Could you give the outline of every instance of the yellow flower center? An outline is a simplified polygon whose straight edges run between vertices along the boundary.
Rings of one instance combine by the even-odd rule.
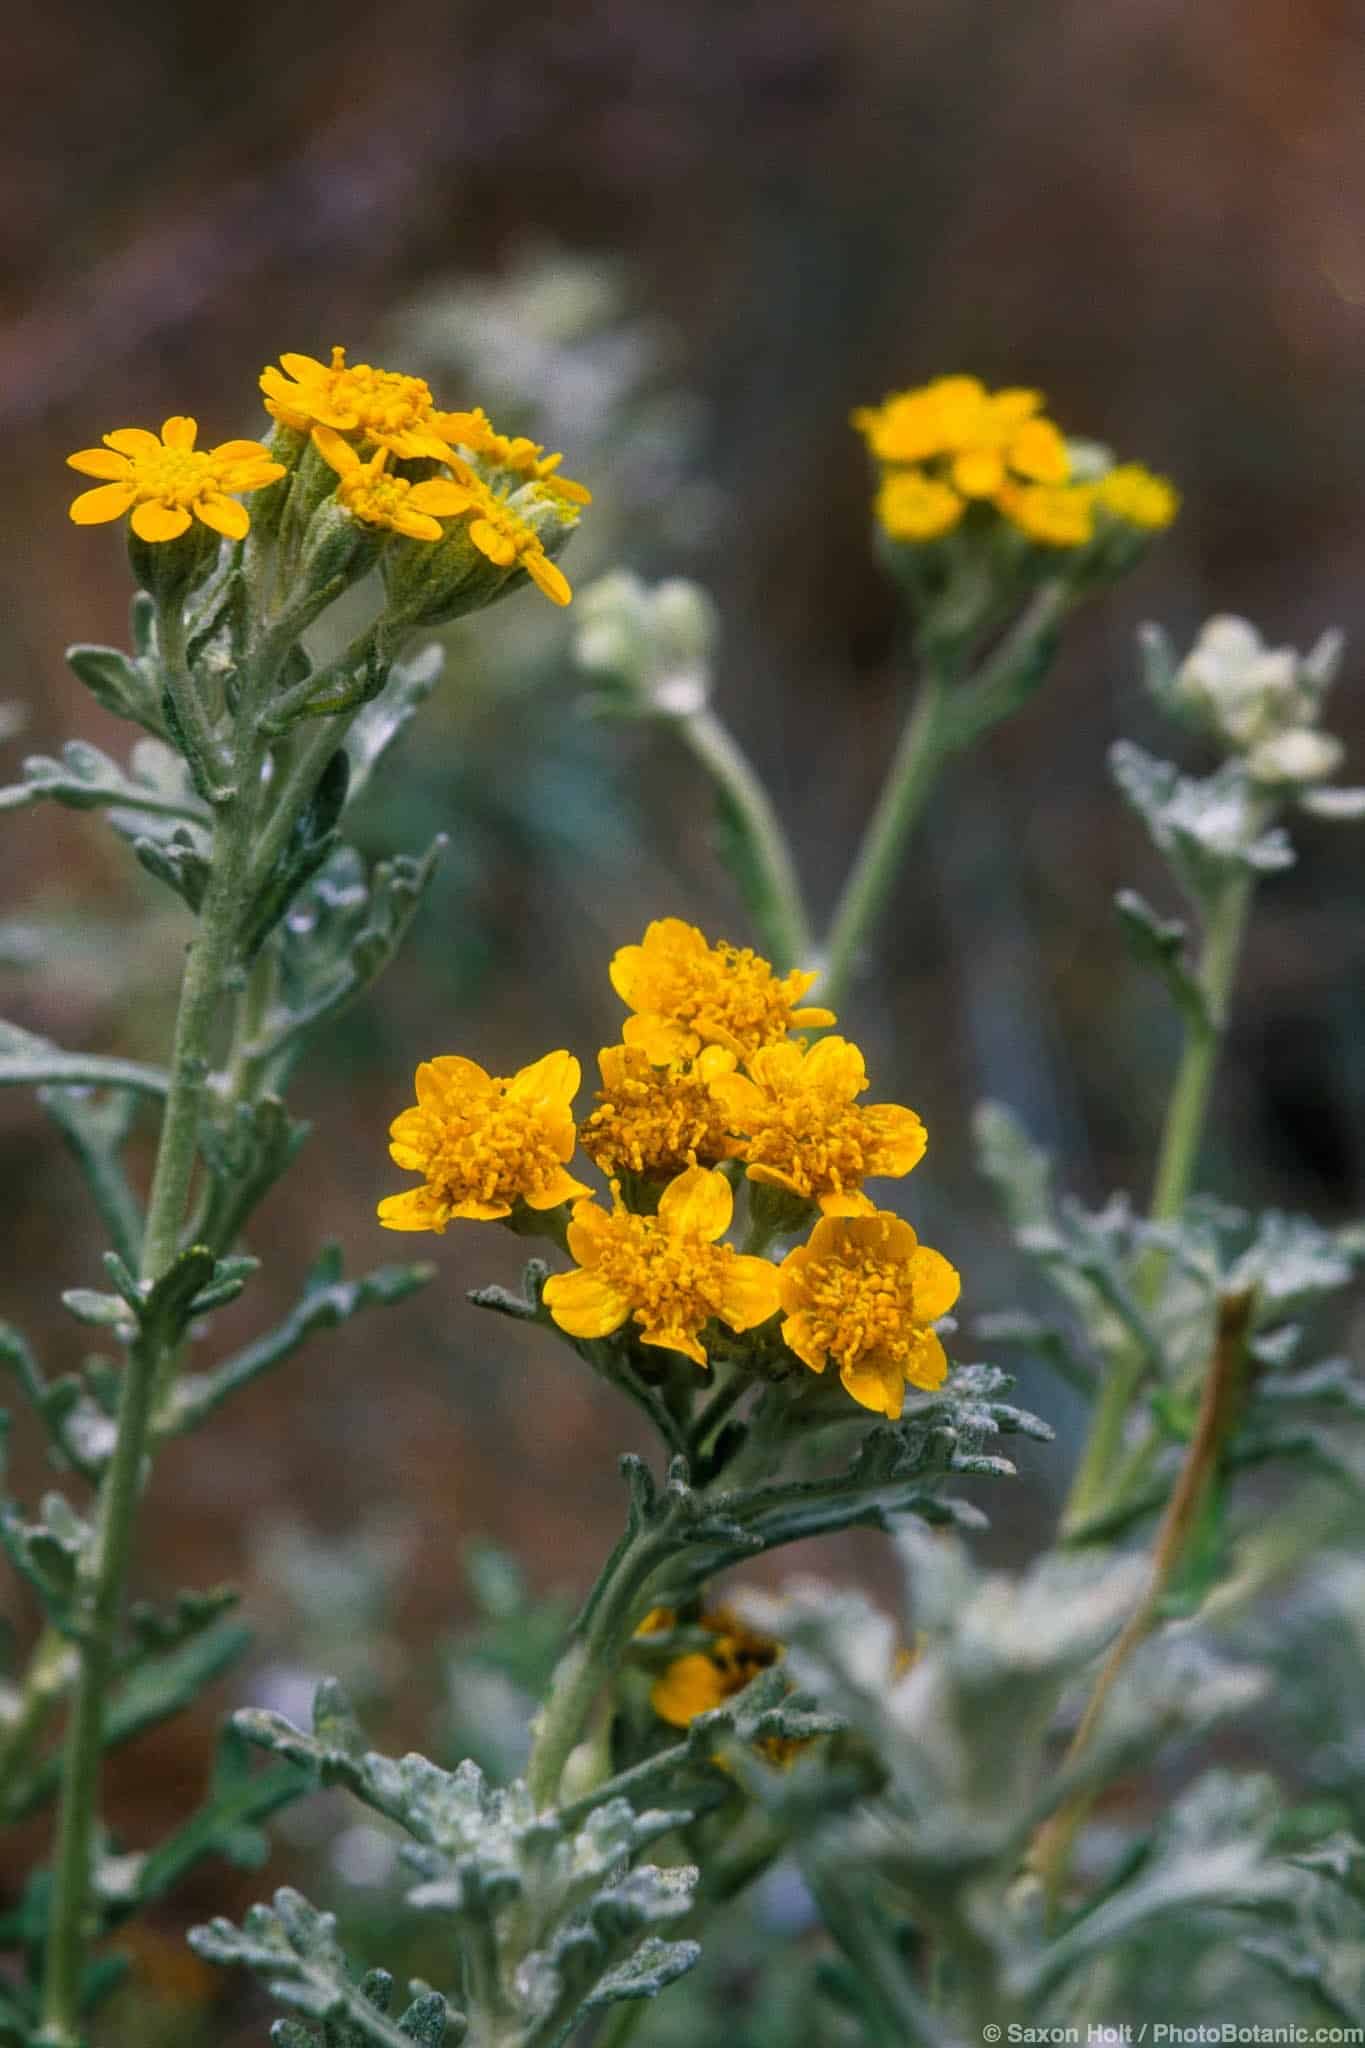
[[[390,438],[424,426],[431,418],[433,403],[430,387],[423,379],[362,364],[347,367],[344,348],[334,348],[330,370],[317,387],[333,423],[345,431],[358,431],[372,439]]]
[[[809,1261],[801,1271],[802,1305],[820,1344],[842,1366],[850,1366],[874,1351],[903,1366],[914,1356],[923,1341],[923,1325],[915,1325],[914,1290],[908,1267],[867,1251],[857,1255],[846,1249],[839,1257]]]
[[[620,1067],[613,1074],[611,1085],[598,1092],[597,1105],[580,1130],[580,1141],[587,1154],[609,1175],[625,1170],[655,1178],[670,1178],[690,1163],[711,1164],[730,1155],[736,1149],[727,1138],[725,1114],[707,1085],[697,1073],[655,1066],[639,1048],[625,1048]]]
[[[731,1246],[668,1231],[656,1216],[636,1216],[618,1207],[609,1219],[610,1233],[604,1232],[594,1255],[594,1276],[631,1298],[633,1319],[644,1328],[696,1331],[723,1312],[726,1272],[738,1255]]]
[[[338,496],[355,517],[370,523],[390,525],[400,516],[404,501],[412,487],[408,480],[381,472],[372,475],[367,472],[344,478],[338,486]]]
[[[864,1106],[814,1091],[805,1091],[770,1100],[764,1123],[749,1133],[744,1155],[747,1164],[764,1166],[782,1174],[801,1194],[842,1193],[858,1190],[863,1180],[880,1170],[876,1156],[889,1131],[877,1105]]]
[[[502,1096],[480,1099],[474,1116],[467,1116],[448,1105],[440,1115],[428,1115],[424,1138],[411,1140],[424,1155],[421,1166],[430,1189],[441,1199],[453,1205],[470,1200],[488,1203],[513,1203],[521,1193],[531,1192],[562,1170],[560,1160],[547,1136],[540,1106]]]
[[[190,507],[207,492],[222,489],[218,470],[209,452],[177,448],[164,448],[156,452],[132,457],[132,479],[140,496],[176,506]]]
[[[790,1028],[793,1008],[800,1002],[802,976],[777,977],[768,962],[750,950],[721,942],[702,954],[659,966],[654,984],[648,991],[650,1007],[705,1038],[719,1034],[734,1041],[747,1052],[783,1039]]]

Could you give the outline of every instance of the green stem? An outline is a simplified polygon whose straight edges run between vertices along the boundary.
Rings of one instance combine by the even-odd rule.
[[[100,1491],[94,1536],[81,1588],[80,1674],[65,1747],[47,1961],[42,2048],[80,2048],[80,1997],[88,1938],[93,1844],[106,1700],[148,1449],[151,1409],[168,1347],[150,1339],[132,1345],[123,1379],[115,1448]],[[195,1167],[200,1100],[244,901],[261,767],[260,747],[245,720],[236,766],[239,795],[217,811],[211,875],[182,981],[167,1094],[144,1236],[141,1276],[146,1283],[160,1279],[176,1257]]]
[[[74,1659],[70,1644],[54,1625],[47,1624],[29,1659],[16,1710],[0,1731],[0,1814],[11,1818],[22,1804],[22,1788],[16,1789],[28,1767],[50,1713],[67,1688],[73,1675]]]
[[[812,940],[799,881],[788,841],[766,790],[731,732],[707,705],[675,720],[680,734],[719,789],[742,843],[739,879],[760,937],[778,970],[783,973],[809,960]]]
[[[824,969],[815,993],[837,1011],[845,996],[862,947],[882,914],[902,862],[906,840],[926,801],[946,755],[945,716],[948,684],[941,668],[928,669],[900,738],[892,765],[839,900],[824,951]]]
[[[1163,1127],[1150,1210],[1152,1222],[1169,1222],[1178,1217],[1190,1193],[1252,898],[1252,876],[1240,870],[1225,883],[1210,911],[1197,974],[1205,1002],[1205,1015],[1187,1017],[1182,1054]],[[1146,1372],[1146,1359],[1135,1349],[1116,1359],[1101,1389],[1090,1430],[1063,1515],[1062,1532],[1068,1535],[1106,1509],[1116,1466],[1122,1456],[1129,1411]],[[1143,1308],[1150,1308],[1159,1297],[1166,1257],[1158,1250],[1149,1250],[1137,1269],[1136,1294]]]

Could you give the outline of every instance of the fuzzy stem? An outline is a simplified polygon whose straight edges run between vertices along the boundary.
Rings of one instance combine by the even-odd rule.
[[[1195,1430],[1155,1538],[1150,1575],[1141,1602],[1109,1652],[1063,1762],[1063,1770],[1075,1764],[1091,1744],[1113,1689],[1133,1654],[1157,1621],[1162,1603],[1184,1555],[1192,1529],[1219,1467],[1222,1453],[1240,1409],[1254,1293],[1245,1291],[1222,1296],[1214,1348],[1207,1372]],[[1089,1811],[1093,1794],[1079,1792],[1042,1826],[1031,1857],[1031,1867],[1043,1878],[1051,1908],[1055,1908],[1065,1884],[1075,1838]]]
[[[719,789],[743,842],[743,870],[738,877],[761,939],[779,973],[808,962],[813,943],[791,849],[767,792],[733,735],[711,709],[705,706],[675,720],[678,731]]]
[[[1150,1211],[1152,1222],[1170,1222],[1180,1215],[1189,1194],[1205,1124],[1213,1078],[1227,1022],[1229,1005],[1251,904],[1252,880],[1249,873],[1238,873],[1224,885],[1210,912],[1197,974],[1205,997],[1206,1015],[1187,1019],[1182,1053],[1163,1128]],[[1135,1351],[1116,1361],[1100,1392],[1092,1424],[1063,1514],[1062,1531],[1068,1535],[1105,1510],[1116,1464],[1120,1458],[1129,1411],[1145,1372],[1145,1360]],[[1138,1267],[1136,1292],[1145,1308],[1158,1299],[1166,1259],[1159,1250],[1151,1250]]]
[[[43,2048],[79,2048],[81,1987],[88,1943],[93,1847],[107,1693],[148,1449],[151,1409],[167,1356],[167,1343],[158,1337],[131,1346],[121,1389],[116,1444],[98,1495],[96,1528],[81,1586],[80,1674],[64,1750],[52,1908],[48,1933]],[[245,720],[236,760],[238,794],[217,811],[210,877],[182,981],[167,1094],[144,1235],[141,1277],[145,1283],[157,1281],[175,1261],[195,1168],[200,1101],[243,907],[261,769],[261,745]]]

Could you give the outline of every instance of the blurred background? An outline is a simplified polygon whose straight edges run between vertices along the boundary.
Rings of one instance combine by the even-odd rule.
[[[995,1094],[1060,1151],[1062,1178],[1088,1199],[1146,1184],[1175,1042],[1163,995],[1129,967],[1109,904],[1116,886],[1143,886],[1170,912],[1141,830],[1107,783],[1105,749],[1121,733],[1170,749],[1138,687],[1134,628],[1159,617],[1182,648],[1209,610],[1245,611],[1278,644],[1343,626],[1349,650],[1331,721],[1365,775],[1360,475],[1365,448],[1365,29],[1344,0],[1134,0],[1103,10],[1076,0],[698,0],[672,5],[333,0],[326,11],[241,0],[231,11],[54,0],[12,25],[0,167],[1,695],[24,709],[3,768],[74,735],[125,745],[61,662],[68,641],[126,641],[127,570],[114,538],[69,526],[64,455],[114,426],[194,412],[208,441],[261,430],[255,377],[282,348],[366,358],[429,375],[442,398],[547,441],[597,496],[564,563],[577,587],[614,565],[702,579],[724,618],[718,697],[793,829],[817,917],[827,910],[884,766],[904,691],[895,603],[868,547],[868,477],[848,408],[950,369],[1043,388],[1060,423],[1177,478],[1185,512],[1142,570],[1076,621],[1048,690],[941,785],[876,958],[841,1021],[866,1046],[878,1093],[917,1106],[933,1138],[903,1206],[967,1273],[967,1316],[1015,1305],[1017,1278],[967,1144],[973,1102]],[[464,1225],[432,1245],[440,1277],[423,1295],[314,1345],[158,1472],[143,1541],[145,1591],[236,1579],[258,1637],[253,1662],[213,1699],[303,1707],[315,1672],[349,1662],[385,1745],[513,1724],[506,1698],[449,1700],[444,1648],[455,1630],[516,1608],[504,1565],[473,1538],[516,1552],[535,1591],[580,1592],[619,1519],[613,1452],[638,1441],[633,1420],[553,1353],[466,1305],[466,1287],[517,1273],[515,1241]],[[255,1231],[272,1260],[239,1313],[242,1334],[288,1308],[317,1239],[338,1236],[356,1269],[406,1250],[374,1223],[376,1199],[400,1183],[384,1141],[420,1058],[457,1048],[503,1071],[555,1044],[592,1056],[620,1031],[606,963],[652,916],[680,912],[716,935],[750,938],[711,841],[709,793],[664,733],[587,720],[570,656],[574,620],[528,592],[452,636],[450,676],[357,825],[372,854],[452,835],[441,881],[405,955],[299,1084],[314,1138]],[[1226,1199],[1359,1213],[1365,1076],[1358,840],[1305,819],[1298,867],[1263,890],[1203,1176]],[[50,809],[6,821],[0,881],[0,1014],[69,1046],[161,1057],[185,921],[94,819]],[[0,1093],[0,1208],[8,1253],[0,1305],[58,1368],[81,1350],[55,1290],[98,1281],[98,1251],[73,1164],[35,1103]],[[126,1752],[115,1814],[136,1846],[193,1801],[212,1715]],[[990,1498],[995,1553],[1018,1558],[1046,1535],[1077,1416],[1040,1366],[1021,1389],[1062,1438]],[[285,1818],[280,1873],[326,1844],[339,1888],[382,1885],[385,1852],[321,1803]],[[821,1568],[877,1578],[878,1546],[848,1541]],[[208,1994],[168,1941],[166,2000]]]

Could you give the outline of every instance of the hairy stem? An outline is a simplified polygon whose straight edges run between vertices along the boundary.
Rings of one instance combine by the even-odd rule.
[[[1190,1193],[1251,902],[1252,876],[1240,873],[1226,883],[1210,911],[1197,975],[1205,998],[1205,1016],[1187,1018],[1182,1053],[1163,1128],[1150,1211],[1152,1222],[1168,1222],[1179,1216]],[[1146,1360],[1135,1350],[1115,1362],[1100,1391],[1087,1441],[1071,1489],[1062,1520],[1063,1534],[1070,1534],[1108,1508],[1117,1465],[1122,1455],[1129,1410],[1143,1378]],[[1151,1250],[1138,1267],[1136,1292],[1142,1305],[1149,1308],[1158,1298],[1166,1259],[1159,1250]]]
[[[1250,1291],[1226,1294],[1221,1300],[1214,1349],[1204,1381],[1202,1399],[1194,1433],[1155,1537],[1150,1574],[1142,1600],[1107,1656],[1061,1768],[1073,1765],[1089,1748],[1114,1688],[1131,1657],[1157,1621],[1161,1605],[1184,1556],[1193,1526],[1217,1473],[1224,1448],[1239,1412],[1254,1296]],[[1073,1842],[1088,1813],[1093,1795],[1086,1791],[1073,1797],[1040,1829],[1030,1861],[1033,1868],[1044,1880],[1050,1907],[1055,1908],[1066,1881]]]
[[[676,719],[680,734],[717,786],[740,840],[738,877],[761,941],[782,973],[809,960],[812,942],[801,889],[790,847],[767,792],[733,735],[708,706]]]

